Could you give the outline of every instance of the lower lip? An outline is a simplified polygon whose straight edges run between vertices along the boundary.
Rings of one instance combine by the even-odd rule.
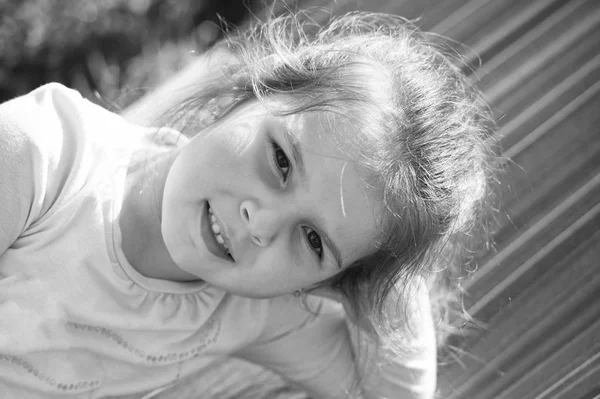
[[[201,217],[201,221],[200,225],[201,235],[205,245],[209,252],[216,257],[229,261],[231,260],[216,240],[212,231],[208,213],[208,206],[209,208],[208,202],[206,202]]]

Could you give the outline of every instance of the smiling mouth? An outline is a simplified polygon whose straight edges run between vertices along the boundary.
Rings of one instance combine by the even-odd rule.
[[[203,229],[203,237],[209,251],[214,255],[229,261],[233,261],[227,241],[222,234],[222,228],[220,222],[212,210],[209,203],[207,201],[207,209],[205,222],[208,228]]]

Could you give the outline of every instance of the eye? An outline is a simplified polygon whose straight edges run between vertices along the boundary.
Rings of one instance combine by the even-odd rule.
[[[291,165],[289,159],[279,145],[275,142],[271,140],[272,157],[272,161],[280,176],[284,183],[288,180],[289,174],[291,170]]]
[[[306,227],[305,229],[306,235],[306,241],[309,247],[309,249],[313,251],[317,256],[320,261],[323,257],[323,248],[321,239],[318,233],[314,230],[310,228]]]

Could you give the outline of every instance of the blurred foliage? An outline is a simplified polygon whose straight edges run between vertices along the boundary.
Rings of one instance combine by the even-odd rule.
[[[220,37],[220,18],[229,23],[239,24],[252,7],[252,1],[232,0],[0,0],[0,102],[25,93],[47,82],[56,81],[78,90],[85,96],[109,108],[122,108],[141,96],[146,91],[180,68],[196,54],[205,50]]]

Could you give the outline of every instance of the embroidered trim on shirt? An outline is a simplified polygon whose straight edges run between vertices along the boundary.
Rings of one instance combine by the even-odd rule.
[[[12,355],[2,354],[0,352],[0,359],[21,367],[41,381],[50,386],[63,391],[79,390],[84,389],[92,389],[97,388],[100,384],[99,380],[80,381],[76,383],[59,382],[54,378],[47,375],[33,366],[31,363],[20,357]]]
[[[209,345],[215,342],[221,330],[221,321],[210,318],[202,327],[202,331],[199,339],[203,342],[186,351],[157,354],[150,353],[138,348],[128,341],[123,338],[112,330],[104,327],[72,322],[67,322],[67,325],[75,329],[99,334],[107,339],[111,340],[137,357],[151,363],[173,363],[188,359],[197,356]]]

